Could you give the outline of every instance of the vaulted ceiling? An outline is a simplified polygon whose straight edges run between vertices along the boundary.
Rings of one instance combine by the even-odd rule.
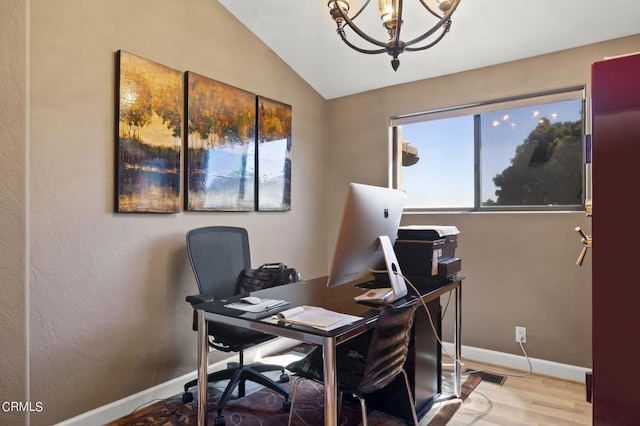
[[[330,99],[383,87],[511,61],[640,33],[640,0],[462,0],[453,16],[451,31],[439,44],[425,51],[404,53],[399,57],[401,64],[395,73],[390,64],[391,57],[386,54],[366,55],[350,49],[339,38],[327,7],[327,0],[217,0],[287,63],[306,81],[326,99]],[[369,33],[378,32],[377,37],[384,40],[385,34],[377,16],[363,14],[359,19]],[[405,31],[411,31],[409,20],[426,13],[417,7],[418,0],[405,0]],[[357,9],[363,0],[350,0],[352,11]],[[377,2],[373,0],[370,6],[377,11]],[[355,43],[359,39],[352,34],[349,39]]]

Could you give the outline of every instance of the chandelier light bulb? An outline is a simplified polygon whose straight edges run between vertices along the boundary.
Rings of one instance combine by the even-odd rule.
[[[454,2],[453,0],[438,0],[439,5],[438,6],[440,10],[446,13],[449,9],[453,6]]]
[[[395,0],[379,0],[379,8],[381,19],[385,28],[389,29],[397,27],[397,9],[395,6]]]

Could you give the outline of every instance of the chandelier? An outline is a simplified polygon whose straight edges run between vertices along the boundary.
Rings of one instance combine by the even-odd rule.
[[[328,0],[331,15],[337,26],[337,32],[346,45],[359,52],[369,54],[387,53],[393,58],[391,62],[392,67],[396,72],[400,63],[398,56],[405,51],[419,51],[428,49],[438,43],[446,34],[449,30],[451,25],[451,17],[461,0],[413,0],[419,2],[435,22],[427,31],[408,41],[404,41],[400,38],[403,27],[403,0],[378,0],[379,12],[382,23],[388,34],[388,41],[382,41],[368,35],[354,23],[356,19],[367,7],[371,0],[366,0],[363,5],[355,14],[349,15],[350,7],[350,0]],[[365,41],[370,44],[369,48],[361,48],[350,42],[345,31],[347,27]]]

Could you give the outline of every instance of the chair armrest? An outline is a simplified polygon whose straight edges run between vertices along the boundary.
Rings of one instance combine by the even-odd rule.
[[[202,303],[208,302],[212,302],[214,299],[213,297],[208,295],[202,294],[198,294],[196,295],[191,295],[186,297],[186,301],[192,305],[196,305]]]

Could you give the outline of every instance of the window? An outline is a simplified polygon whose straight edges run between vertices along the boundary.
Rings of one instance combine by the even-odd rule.
[[[394,187],[407,191],[406,209],[413,210],[577,210],[584,208],[584,88],[573,88],[568,90],[393,118],[391,122],[394,148],[393,168]]]

